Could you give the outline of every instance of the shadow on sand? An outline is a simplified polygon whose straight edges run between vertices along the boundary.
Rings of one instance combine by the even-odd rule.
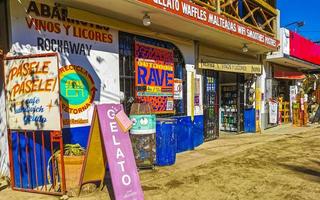
[[[280,166],[281,166],[292,171],[297,172],[298,172],[297,175],[307,180],[312,181],[319,183],[320,183],[320,167],[316,169],[314,168],[301,166],[297,165],[285,164],[280,164]],[[320,162],[318,161],[313,160],[311,161],[317,164],[320,165]]]

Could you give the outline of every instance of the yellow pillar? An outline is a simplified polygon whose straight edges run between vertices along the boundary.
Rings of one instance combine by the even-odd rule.
[[[256,100],[255,101],[256,119],[256,133],[261,133],[260,121],[260,117],[261,101],[261,89],[257,87],[256,86],[255,97]]]
[[[191,72],[191,118],[193,122],[194,118],[194,111],[195,111],[194,107],[194,103],[195,89],[195,73],[193,72]]]

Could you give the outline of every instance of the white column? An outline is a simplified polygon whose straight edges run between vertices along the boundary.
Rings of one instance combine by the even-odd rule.
[[[3,176],[9,176],[9,160],[8,156],[9,154],[8,149],[7,130],[6,125],[7,127],[6,121],[5,102],[5,94],[4,90],[3,83],[4,82],[0,81],[0,177]],[[4,77],[3,76],[0,71],[0,77]]]

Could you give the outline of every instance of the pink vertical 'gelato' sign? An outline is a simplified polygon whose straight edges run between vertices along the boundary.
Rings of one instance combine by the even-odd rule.
[[[115,114],[123,109],[122,105],[118,104],[104,104],[102,105],[97,105],[97,109],[100,125],[102,135],[110,172],[111,176],[114,193],[116,200],[143,200],[144,198],[137,169],[136,164],[133,153],[131,142],[128,134],[122,131],[118,125],[115,119]]]

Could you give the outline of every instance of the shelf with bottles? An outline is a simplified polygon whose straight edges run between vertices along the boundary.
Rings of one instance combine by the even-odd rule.
[[[225,124],[231,124],[229,125],[233,124],[237,124],[237,119],[229,117],[226,117],[222,119],[222,123]]]
[[[223,92],[222,94],[222,98],[228,98],[232,99],[237,98],[237,92],[235,91],[233,92]]]
[[[232,132],[237,132],[237,127],[235,126],[224,126],[220,128],[221,131]]]
[[[237,89],[236,84],[228,85],[223,85],[222,83],[221,88],[222,88],[221,91],[224,92],[232,92],[237,91]]]
[[[221,101],[222,105],[226,105],[227,106],[235,105],[237,104],[238,94],[237,90],[235,85],[227,86],[223,86],[222,84],[221,89]]]
[[[221,104],[220,109],[220,130],[223,131],[231,132],[235,132],[237,131],[238,119],[238,94],[237,87],[236,83],[227,83],[225,84],[221,84],[220,87],[220,100]]]
[[[222,111],[221,114],[221,119],[228,118],[232,118],[236,120],[237,118],[237,113],[235,112],[231,112],[227,113]],[[232,120],[231,122],[233,122]]]
[[[220,130],[230,132],[236,132],[237,130],[238,119],[237,114],[236,112],[224,113],[226,112],[221,111],[221,117],[220,122],[221,122],[220,126]]]
[[[221,107],[221,112],[230,113],[236,113],[237,111],[237,105],[235,104],[223,104]]]

